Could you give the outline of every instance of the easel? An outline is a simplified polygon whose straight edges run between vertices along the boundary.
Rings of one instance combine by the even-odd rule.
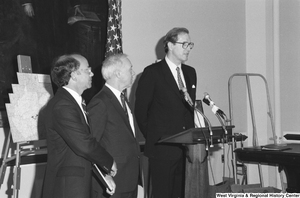
[[[20,168],[21,162],[21,157],[23,156],[34,155],[43,154],[47,154],[46,141],[47,140],[43,140],[28,142],[17,142],[16,145],[16,152],[14,156],[8,157],[9,148],[11,144],[13,144],[11,141],[11,131],[9,131],[6,144],[5,145],[5,149],[3,161],[0,170],[0,188],[3,183],[7,167],[7,164],[12,161],[15,160],[14,172],[13,177],[13,194],[14,198],[18,198],[18,193],[20,189],[21,171],[21,166]]]
[[[38,137],[32,139],[32,137],[29,138],[25,137],[21,137],[15,138],[12,129],[12,122],[10,128],[5,146],[4,158],[0,170],[0,187],[2,185],[6,171],[8,163],[15,160],[15,163],[13,177],[13,197],[18,198],[20,188],[21,170],[20,164],[21,166],[21,157],[24,156],[43,154],[47,154],[47,149],[46,140],[39,140]],[[32,73],[30,57],[26,56],[18,55],[18,61],[19,73]],[[16,149],[15,154],[9,157],[8,154],[11,144],[16,144]],[[30,117],[37,122],[38,115],[34,115]],[[52,87],[49,94],[51,95]],[[32,129],[37,131],[38,126],[36,129]],[[37,136],[38,135],[36,131]],[[7,110],[8,112],[8,107]]]

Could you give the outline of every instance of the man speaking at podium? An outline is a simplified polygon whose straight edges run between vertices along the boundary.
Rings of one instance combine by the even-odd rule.
[[[156,144],[160,139],[166,136],[170,136],[194,127],[194,110],[185,99],[188,93],[190,102],[194,104],[196,92],[196,85],[197,81],[196,72],[194,68],[184,64],[188,59],[189,54],[194,45],[191,41],[187,28],[174,28],[166,34],[164,41],[164,46],[166,54],[165,59],[162,60],[145,68],[140,78],[136,92],[135,114],[141,131],[144,135],[146,140],[145,150],[145,154],[149,159],[150,175],[152,183],[152,191],[154,198],[173,198],[184,197],[184,168],[185,164],[184,149],[182,146],[175,144]]]

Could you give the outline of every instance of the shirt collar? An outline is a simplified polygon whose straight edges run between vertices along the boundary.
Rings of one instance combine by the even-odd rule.
[[[177,65],[172,62],[166,55],[165,58],[165,59],[170,68],[176,70],[177,67],[180,67],[181,70],[181,64]]]
[[[75,91],[65,86],[62,87],[67,90],[73,97],[79,105],[81,105],[82,99],[81,95],[80,95]]]
[[[120,102],[121,104],[121,99],[120,98],[121,92],[113,87],[107,83],[105,83],[105,87],[106,86],[113,92],[116,97]]]

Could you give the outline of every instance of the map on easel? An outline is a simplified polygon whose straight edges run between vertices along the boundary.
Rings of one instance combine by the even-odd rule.
[[[46,135],[41,123],[42,121],[42,111],[49,100],[53,95],[53,93],[50,76],[49,75],[29,73],[17,73],[18,84],[13,84],[12,87],[13,93],[9,94],[10,103],[5,103],[8,117],[8,119],[12,136],[13,142],[21,142],[26,141],[41,140],[46,138]]]

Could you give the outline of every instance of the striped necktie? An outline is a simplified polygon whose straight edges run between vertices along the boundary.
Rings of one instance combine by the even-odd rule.
[[[82,97],[82,100],[81,105],[85,115],[85,118],[88,125],[89,123],[88,118],[88,114],[86,104],[84,99]]]
[[[121,97],[122,106],[125,113],[128,119],[128,113],[126,105],[126,97],[124,92],[121,92],[120,99]]]
[[[89,115],[88,114],[85,101],[86,100],[82,99],[82,103],[81,104],[84,111],[85,115]]]
[[[177,78],[180,91],[182,88],[184,88],[184,84],[181,77],[181,72],[179,67],[176,68],[177,72]]]

